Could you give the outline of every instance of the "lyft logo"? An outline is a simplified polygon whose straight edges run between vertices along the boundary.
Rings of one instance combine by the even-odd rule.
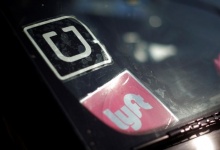
[[[135,135],[140,134],[167,127],[171,123],[177,120],[177,119],[173,114],[149,89],[142,85],[140,81],[130,72],[126,70],[92,93],[88,94],[85,98],[81,100],[81,104],[87,108],[93,115],[99,119],[105,124],[119,132],[127,134]]]
[[[121,129],[125,130],[129,128],[130,125],[134,130],[138,130],[141,128],[142,124],[140,119],[138,119],[142,117],[142,114],[140,110],[142,108],[147,110],[148,109],[152,109],[152,106],[148,103],[144,102],[144,100],[141,96],[133,94],[126,94],[124,97],[124,101],[125,105],[115,112],[114,113],[109,109],[104,110],[103,113],[113,122]],[[132,101],[135,101],[133,104]]]

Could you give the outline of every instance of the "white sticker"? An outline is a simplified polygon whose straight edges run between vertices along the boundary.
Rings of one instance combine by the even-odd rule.
[[[106,49],[102,45],[85,25],[74,17],[70,16],[61,17],[45,21],[28,26],[24,28],[24,32],[36,48],[48,65],[59,79],[65,80],[70,78],[95,69],[100,68],[103,66],[110,64],[112,60]]]

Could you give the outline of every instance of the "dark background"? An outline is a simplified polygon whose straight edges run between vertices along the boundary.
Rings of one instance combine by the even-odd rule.
[[[1,138],[0,147],[1,150],[8,150],[45,149],[74,149],[77,145],[78,149],[84,149],[84,147],[79,139],[76,135],[63,113],[61,111],[49,90],[39,75],[20,43],[2,14],[1,15],[1,35],[1,63],[2,61],[1,70],[2,75],[1,86],[1,101],[0,134]]]

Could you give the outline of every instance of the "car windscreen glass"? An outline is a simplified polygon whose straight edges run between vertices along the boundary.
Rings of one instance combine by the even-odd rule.
[[[219,70],[220,54],[220,45],[218,41],[220,28],[219,29],[220,21],[219,16],[216,12],[217,8],[208,3],[201,3],[181,1],[96,1],[84,3],[80,1],[76,1],[72,7],[79,15],[96,33],[95,33],[106,47],[116,64],[122,69],[127,69],[135,75],[145,87],[149,88],[154,95],[177,117],[179,121],[192,119],[191,117],[199,116],[215,110],[219,107],[220,101],[220,74]],[[77,94],[81,96],[82,92]]]
[[[111,149],[123,149],[154,139],[176,127],[203,116],[219,111],[220,103],[220,29],[219,2],[206,0],[196,1],[180,0],[176,1],[150,0],[143,1],[139,0],[107,0],[103,1],[99,0],[47,1],[27,0],[29,1],[3,2],[9,8],[5,10],[6,17],[11,24],[19,39],[34,63],[69,120],[82,138],[88,145],[96,143],[97,149],[105,149],[109,143]],[[121,145],[111,144],[119,140],[124,141]]]

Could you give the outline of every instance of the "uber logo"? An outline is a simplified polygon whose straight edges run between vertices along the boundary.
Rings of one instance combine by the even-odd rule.
[[[30,40],[48,65],[59,79],[64,80],[81,74],[101,67],[111,63],[112,59],[105,49],[87,27],[81,22],[74,17],[70,16],[61,17],[45,21],[25,27],[24,30],[25,33]]]

